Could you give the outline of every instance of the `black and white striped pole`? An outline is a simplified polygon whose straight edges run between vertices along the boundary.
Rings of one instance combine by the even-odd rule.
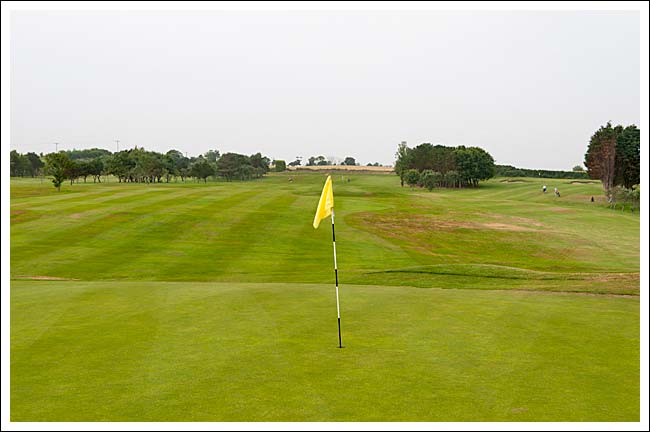
[[[337,312],[338,326],[339,348],[343,348],[342,344],[341,333],[341,322],[340,313],[339,296],[338,275],[337,262],[336,247],[335,236],[334,213],[333,207],[331,211],[332,229],[333,246],[334,266],[335,279],[336,295],[336,300]]]

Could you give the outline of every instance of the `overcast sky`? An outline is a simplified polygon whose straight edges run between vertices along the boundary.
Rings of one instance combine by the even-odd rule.
[[[122,149],[136,145],[161,152],[173,148],[195,155],[211,149],[249,154],[259,151],[270,157],[291,161],[298,155],[354,156],[362,165],[372,161],[391,165],[398,142],[407,141],[410,147],[424,142],[484,147],[499,163],[531,168],[568,169],[581,162],[590,136],[603,123],[639,124],[640,15],[636,12],[371,12],[58,12],[13,12],[11,24],[11,148],[20,151],[51,152],[57,140],[61,149],[99,147],[114,150],[118,138]]]

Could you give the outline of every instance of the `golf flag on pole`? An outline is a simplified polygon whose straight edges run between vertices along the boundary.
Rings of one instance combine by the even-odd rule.
[[[318,205],[314,219],[313,225],[316,230],[319,226],[321,220],[327,217],[331,214],[334,204],[331,176],[328,176],[323,189]]]
[[[339,348],[342,348],[340,311],[339,300],[338,274],[336,252],[334,216],[334,201],[331,176],[328,176],[326,181],[319,201],[314,219],[313,225],[316,230],[318,228],[321,220],[331,215],[332,227],[333,249],[336,295],[338,327]]]

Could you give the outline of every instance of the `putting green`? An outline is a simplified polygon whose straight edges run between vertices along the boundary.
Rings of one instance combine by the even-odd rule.
[[[550,421],[639,421],[639,302],[635,298],[501,291],[447,290],[373,286],[342,286],[344,350],[338,348],[333,286],[329,285],[130,282],[18,282],[12,284],[11,346],[11,420],[16,421]]]

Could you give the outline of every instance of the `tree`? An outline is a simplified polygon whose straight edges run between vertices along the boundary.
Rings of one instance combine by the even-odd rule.
[[[272,163],[274,163],[276,172],[281,172],[286,171],[286,162],[283,160],[276,160]]]
[[[15,150],[10,151],[10,176],[18,176],[22,177],[30,174],[31,170],[31,165],[29,160],[26,156],[19,153]]]
[[[263,157],[259,152],[252,155],[248,158],[248,164],[254,168],[252,172],[254,176],[259,177],[258,178],[265,174],[269,171],[269,165],[270,161],[268,157]],[[250,178],[250,176],[246,176],[246,178]]]
[[[405,141],[403,141],[398,145],[398,149],[396,153],[396,160],[394,165],[396,174],[400,177],[400,182],[402,187],[404,186],[405,174],[410,167],[412,158],[410,150]]]
[[[581,165],[577,165],[572,168],[573,173],[574,172],[584,172],[584,169]]]
[[[69,164],[68,165],[66,173],[66,179],[67,177],[70,181],[71,186],[81,175],[82,163],[79,161],[74,160],[70,160]]]
[[[617,136],[622,130],[622,126],[613,127],[609,121],[605,126],[601,126],[592,136],[585,156],[585,160],[584,164],[587,168],[590,178],[595,179],[600,179],[605,190],[609,191],[614,183],[616,160],[616,152]]]
[[[59,192],[62,183],[67,177],[71,166],[71,162],[67,154],[63,152],[51,153],[45,156],[45,171],[53,177],[52,182]]]
[[[622,130],[617,136],[616,151],[616,156],[614,182],[617,185],[621,185],[630,190],[634,185],[640,184],[640,131],[635,125],[631,125]]]
[[[92,148],[90,149],[76,150],[76,149],[65,151],[70,160],[86,159],[85,160],[93,159],[109,155],[112,153],[108,150],[96,148]]]
[[[76,165],[78,173],[78,176],[83,178],[84,182],[85,184],[88,176],[91,175],[92,166],[90,161],[84,160],[79,160],[77,161],[71,161]]]
[[[459,146],[455,151],[455,159],[456,169],[461,185],[465,185],[478,187],[479,181],[488,179],[494,176],[495,170],[494,160],[489,153],[482,149],[477,147],[469,147]]]
[[[135,167],[135,161],[131,156],[131,150],[124,150],[117,153],[115,153],[108,159],[107,168],[107,172],[117,177],[119,182],[126,182],[128,178],[132,178],[132,172]]]
[[[93,182],[101,182],[101,176],[104,170],[104,164],[102,158],[98,157],[89,161],[89,165],[88,169],[89,175],[93,176]]]
[[[32,177],[39,174],[44,166],[44,164],[40,157],[34,152],[30,152],[25,155],[30,165],[30,173]]]
[[[191,175],[196,178],[204,180],[205,183],[207,183],[207,177],[215,175],[216,171],[213,165],[207,160],[201,157],[191,166]]]
[[[252,167],[249,159],[247,156],[235,153],[226,153],[221,156],[216,165],[216,171],[219,176],[229,181],[236,179],[244,180],[251,177],[252,171]],[[246,166],[251,168],[243,168]]]
[[[411,168],[421,171],[426,169],[430,170],[434,168],[434,147],[429,143],[424,143],[414,147],[411,151]]]
[[[184,156],[183,153],[177,150],[169,150],[165,155],[164,162],[167,169],[168,174],[175,176],[180,176],[182,181],[185,181],[185,179],[189,174],[190,159]]]
[[[354,166],[356,165],[356,161],[355,158],[351,157],[347,156],[349,157],[346,157],[342,164],[343,165],[350,166]]]
[[[220,155],[220,152],[217,150],[210,150],[204,154],[204,158],[210,162],[214,163],[215,162],[219,159]]]
[[[297,159],[293,161],[288,164],[290,166],[300,166],[301,164],[301,160]]]

